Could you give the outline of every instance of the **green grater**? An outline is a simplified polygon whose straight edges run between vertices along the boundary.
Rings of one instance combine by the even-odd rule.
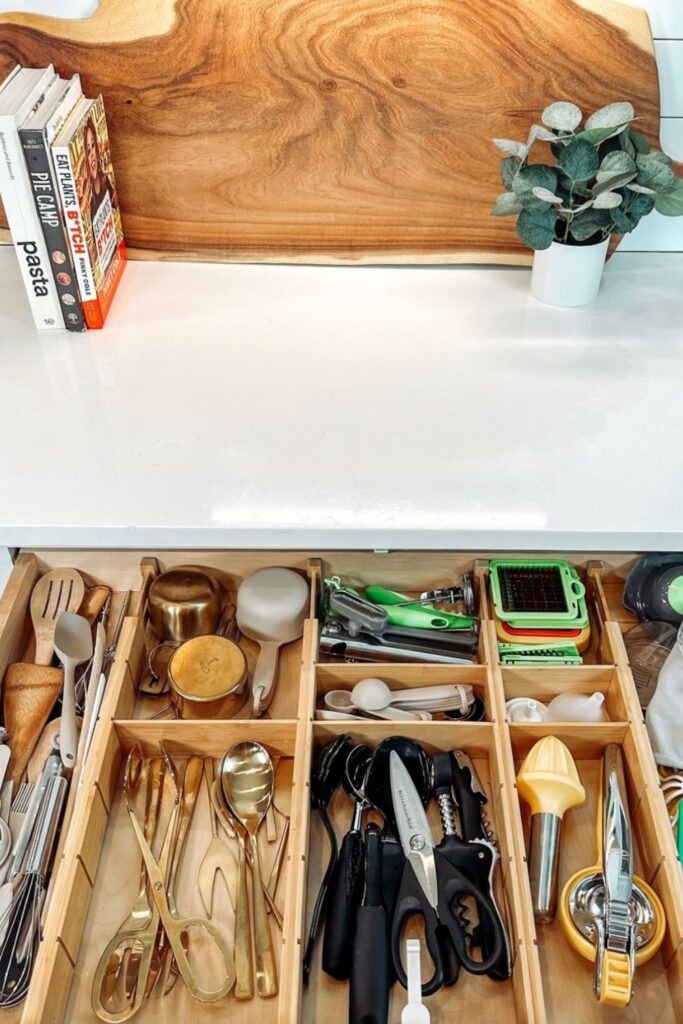
[[[583,660],[575,644],[553,643],[543,647],[525,647],[521,644],[514,644],[498,643],[498,649],[501,665],[573,665],[582,664]]]
[[[492,599],[498,618],[516,628],[527,629],[554,628],[584,628],[589,621],[585,597],[585,588],[575,569],[564,560],[525,560],[521,559],[503,560],[498,559],[491,562],[489,567]]]

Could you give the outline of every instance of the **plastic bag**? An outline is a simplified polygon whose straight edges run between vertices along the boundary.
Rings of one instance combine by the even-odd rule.
[[[647,710],[646,726],[656,762],[661,765],[683,771],[683,624],[678,631],[677,639],[659,674],[656,690]]]

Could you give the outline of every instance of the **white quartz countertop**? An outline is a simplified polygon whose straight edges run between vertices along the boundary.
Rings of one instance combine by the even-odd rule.
[[[569,311],[540,305],[529,294],[529,270],[510,268],[335,268],[155,263],[130,263],[105,330],[84,335],[34,331],[11,247],[0,247],[0,546],[116,547],[417,548],[564,550],[683,550],[683,255],[620,253],[608,265],[600,298],[590,307]]]

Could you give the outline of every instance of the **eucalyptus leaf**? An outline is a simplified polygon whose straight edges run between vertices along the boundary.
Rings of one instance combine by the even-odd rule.
[[[651,150],[648,156],[651,161],[662,163],[669,167],[672,167],[673,161],[671,157],[659,150]]]
[[[532,189],[533,194],[539,199],[547,203],[554,204],[562,204],[562,198],[545,188],[538,186],[534,186]]]
[[[630,127],[629,132],[630,139],[637,153],[644,154],[648,154],[650,151],[650,146],[644,135],[640,132]]]
[[[557,141],[558,137],[551,131],[541,125],[533,124],[529,133],[529,137],[527,142],[527,146],[530,147],[534,141],[539,140],[553,143]]]
[[[596,197],[593,204],[594,209],[610,209],[618,207],[622,204],[622,197],[618,192],[606,191],[597,196]]]
[[[617,207],[609,213],[616,229],[617,233],[623,234],[630,233],[638,223],[639,218],[631,216],[625,211],[621,207]]]
[[[598,109],[596,112],[589,116],[585,123],[586,130],[596,129],[617,128],[621,131],[622,127],[631,122],[635,116],[635,110],[630,102],[625,101],[610,104]]]
[[[490,213],[495,216],[505,216],[520,213],[523,209],[522,204],[518,196],[512,192],[505,192],[498,196]]]
[[[582,112],[579,107],[570,102],[564,101],[558,101],[545,108],[542,114],[542,123],[549,128],[568,132],[572,132],[580,125],[582,118]]]
[[[656,194],[654,190],[646,186],[641,185],[636,182],[630,182],[627,186],[632,192],[648,195],[652,195]]]
[[[584,182],[594,177],[598,170],[599,164],[599,157],[595,147],[585,140],[576,140],[563,150],[559,157],[558,163],[563,171],[572,182]]]
[[[597,175],[598,182],[607,180],[612,177],[627,173],[636,173],[637,169],[635,160],[627,153],[622,150],[616,150],[607,154],[601,161]]]
[[[637,151],[633,142],[630,136],[630,133],[628,129],[624,129],[619,134],[619,141],[622,149],[630,156],[635,159]]]
[[[647,187],[659,195],[664,195],[676,189],[677,178],[671,167],[657,159],[654,153],[639,155],[637,159],[638,173],[637,184]]]
[[[650,214],[655,207],[655,200],[651,195],[638,194],[629,201],[629,213],[634,216],[641,218]],[[661,197],[667,199],[670,197]]]
[[[531,193],[535,187],[545,188],[554,193],[557,183],[557,174],[554,168],[543,164],[528,164],[521,167],[516,174],[512,183],[512,189],[519,195],[527,192]]]
[[[550,211],[539,211],[523,210],[517,221],[517,232],[522,241],[533,250],[541,250],[549,248],[554,239],[556,219],[554,212]]]
[[[510,156],[502,159],[500,168],[502,183],[508,190],[512,188],[512,184],[515,177],[522,165],[522,161],[518,157]]]
[[[636,176],[636,170],[632,172],[619,174],[601,181],[598,178],[598,184],[595,185],[592,190],[593,195],[595,196],[607,191],[612,191],[625,185],[632,181]]]
[[[665,195],[658,195],[654,202],[655,209],[661,214],[665,216],[683,216],[683,180],[677,179],[677,184],[674,190]]]
[[[590,210],[573,220],[570,226],[570,233],[576,241],[586,241],[598,232],[602,231],[610,224],[610,214],[605,210]]]
[[[523,143],[503,138],[494,138],[492,141],[498,148],[507,154],[524,159],[528,152],[528,147]]]
[[[598,145],[607,140],[620,134],[627,127],[629,122],[626,122],[614,128],[607,127],[586,129],[576,134],[575,139],[589,142],[594,145]]]
[[[575,216],[593,206],[594,200],[592,198],[587,201],[575,207],[562,207],[558,208],[558,212],[566,216]]]

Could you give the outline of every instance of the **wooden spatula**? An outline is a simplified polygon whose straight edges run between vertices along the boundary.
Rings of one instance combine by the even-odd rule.
[[[8,732],[8,743],[11,749],[10,776],[16,787],[19,782],[62,688],[63,676],[61,669],[29,664],[17,663],[9,666],[5,679],[3,700],[5,724]]]
[[[39,665],[50,665],[54,652],[54,631],[57,618],[64,611],[77,612],[85,595],[85,584],[79,573],[75,570],[66,568],[54,570],[44,575],[36,584],[31,594],[30,607],[31,617],[36,637],[35,663]]]

